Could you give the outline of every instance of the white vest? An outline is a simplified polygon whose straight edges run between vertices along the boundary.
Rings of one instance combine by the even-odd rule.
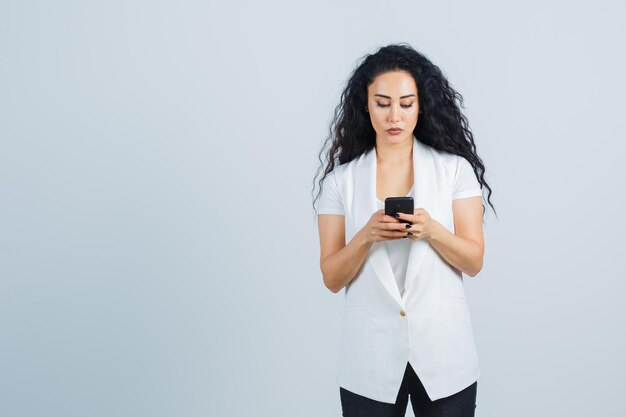
[[[446,262],[424,239],[409,242],[411,246],[407,269],[405,292],[401,297],[383,241],[374,243],[357,275],[345,288],[345,305],[342,318],[341,335],[336,382],[347,390],[381,402],[395,403],[408,361],[412,365],[431,400],[447,397],[470,385],[479,378],[480,372],[468,306],[465,299],[462,273]],[[415,208],[423,208],[436,220],[453,233],[452,184],[455,172],[455,155],[437,150],[420,142],[414,137],[413,151]],[[347,243],[366,224],[377,209],[376,184],[376,156],[374,148],[352,161],[335,167],[337,183],[345,209],[345,230]]]

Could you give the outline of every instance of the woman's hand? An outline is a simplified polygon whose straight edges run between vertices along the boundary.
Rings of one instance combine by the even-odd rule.
[[[367,243],[372,243],[380,241],[401,239],[407,237],[408,225],[405,223],[400,222],[400,220],[391,216],[384,214],[384,209],[381,209],[373,213],[369,221],[361,230],[362,233]]]
[[[410,221],[411,227],[405,230],[408,232],[408,238],[414,240],[423,239],[430,240],[433,234],[437,232],[441,224],[432,218],[426,210],[422,208],[414,209],[414,214],[398,213],[397,215],[399,219]]]

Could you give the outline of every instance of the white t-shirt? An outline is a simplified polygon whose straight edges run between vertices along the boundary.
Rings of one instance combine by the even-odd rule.
[[[452,200],[457,199],[478,196],[482,196],[482,190],[470,163],[463,157],[457,155],[457,167],[453,181],[452,196]],[[384,242],[388,253],[393,272],[401,294],[403,294],[411,239],[398,239]],[[345,215],[344,206],[339,193],[334,172],[330,172],[326,177],[322,183],[322,191],[317,202],[317,206],[318,214],[332,214]],[[384,208],[384,204],[381,200],[377,199],[378,210]],[[413,186],[408,195],[415,197]]]
[[[407,238],[400,238],[402,239],[384,241],[390,262],[394,275],[397,284],[401,295],[403,295],[405,289],[404,287],[406,280],[406,274],[411,240]],[[377,198],[377,205],[378,209],[384,209],[384,202]],[[411,187],[411,189],[407,195],[415,198],[413,191],[415,187]]]

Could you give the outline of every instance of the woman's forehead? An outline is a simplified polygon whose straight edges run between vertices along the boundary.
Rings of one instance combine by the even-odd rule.
[[[414,79],[409,73],[397,71],[389,72],[378,75],[368,87],[368,91],[373,95],[377,95],[386,98],[401,98],[412,95],[415,96],[417,93],[417,87]]]

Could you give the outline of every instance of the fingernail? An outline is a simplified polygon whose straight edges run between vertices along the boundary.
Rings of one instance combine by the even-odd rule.
[[[400,217],[399,213],[397,213],[396,212],[395,217]]]
[[[402,238],[407,238],[407,236],[403,236]]]
[[[413,236],[413,233],[412,232],[408,232],[407,236],[408,235],[409,236]]]
[[[411,228],[411,224],[406,224],[406,228],[409,229],[407,228]]]

